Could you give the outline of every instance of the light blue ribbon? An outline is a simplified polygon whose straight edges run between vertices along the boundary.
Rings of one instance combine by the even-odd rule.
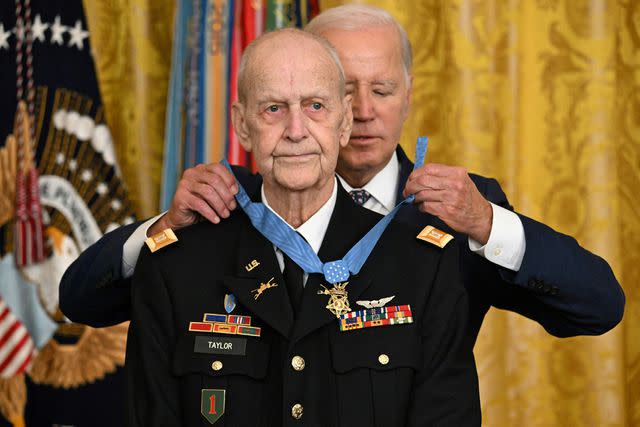
[[[300,235],[262,203],[253,203],[238,181],[239,190],[235,197],[238,203],[247,215],[253,225],[260,233],[288,256],[307,273],[322,273],[327,281],[331,284],[346,281],[351,274],[357,275],[384,231],[401,207],[412,202],[416,196],[411,195],[404,199],[390,212],[379,221],[364,237],[354,245],[342,259],[323,263],[308,243]],[[414,170],[423,165],[427,149],[428,137],[419,137],[416,146],[416,159]],[[221,163],[233,172],[228,162],[224,159]]]

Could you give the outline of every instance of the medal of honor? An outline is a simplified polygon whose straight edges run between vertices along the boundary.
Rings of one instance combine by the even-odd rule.
[[[333,288],[329,289],[323,285],[324,290],[318,291],[318,295],[330,295],[326,308],[338,318],[343,314],[351,311],[348,299],[348,294],[345,288],[349,282],[335,283]]]
[[[323,290],[318,291],[318,295],[330,295],[326,308],[338,318],[342,315],[351,311],[349,304],[346,288],[350,276],[358,274],[381,236],[389,224],[401,207],[414,201],[415,195],[410,195],[398,204],[394,209],[381,219],[346,253],[342,259],[326,262],[321,261],[307,241],[280,218],[262,203],[256,203],[252,202],[243,187],[236,180],[238,191],[235,196],[237,203],[246,214],[255,228],[266,238],[298,265],[306,274],[319,273],[323,275],[328,284],[332,284],[333,288],[329,289],[323,285]],[[419,137],[416,146],[416,158],[414,170],[423,165],[427,149],[427,137]],[[251,291],[256,301],[264,291],[278,285],[271,282],[273,278],[269,282],[260,284],[258,288]],[[233,174],[231,167],[227,161],[223,159],[222,164]],[[254,268],[253,263],[245,267],[249,271]]]

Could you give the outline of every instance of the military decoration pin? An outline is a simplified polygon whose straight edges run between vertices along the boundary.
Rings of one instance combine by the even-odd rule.
[[[230,314],[235,308],[236,306],[236,299],[235,295],[231,294],[226,294],[224,298],[224,305],[226,312]]]
[[[351,311],[348,299],[348,294],[345,288],[349,282],[335,283],[333,288],[329,289],[322,284],[323,290],[318,291],[318,295],[329,295],[329,299],[326,308],[338,318],[343,314]]]
[[[145,242],[149,248],[152,253],[162,248],[178,241],[178,240],[172,229],[167,228],[161,232],[154,235],[146,239]]]
[[[249,264],[245,265],[245,268],[247,272],[249,272],[261,264],[256,260],[254,258]]]
[[[211,424],[214,424],[224,414],[225,408],[225,397],[226,391],[223,389],[201,389],[201,413],[206,420]]]
[[[255,291],[254,300],[258,300],[259,297],[268,289],[273,288],[278,286],[277,282],[276,284],[271,282],[275,279],[274,278],[273,276],[267,283],[263,283],[261,282],[259,287],[251,291],[253,294]]]

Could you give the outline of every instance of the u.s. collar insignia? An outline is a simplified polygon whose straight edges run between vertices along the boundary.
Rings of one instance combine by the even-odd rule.
[[[161,232],[154,235],[146,239],[145,242],[149,248],[152,253],[179,240],[171,229],[167,228]]]
[[[392,296],[383,298],[376,300],[362,300],[356,301],[356,304],[366,308],[373,308],[382,307],[389,302],[395,298],[395,295]]]
[[[255,268],[260,265],[260,262],[255,259],[248,264],[244,266],[247,272],[249,272],[253,270]]]
[[[329,289],[322,285],[321,285],[324,289],[318,292],[319,295],[330,295],[326,308],[338,318],[343,314],[351,311],[349,304],[347,291],[345,289],[349,282],[335,283],[333,288]]]
[[[449,234],[437,229],[429,224],[416,236],[418,239],[426,241],[439,247],[444,248],[453,238],[453,236]]]

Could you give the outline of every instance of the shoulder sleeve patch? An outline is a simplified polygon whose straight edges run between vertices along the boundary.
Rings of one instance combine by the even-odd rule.
[[[417,235],[417,239],[423,240],[439,247],[444,248],[452,239],[453,241],[453,236],[438,229],[437,229],[430,225],[428,225]]]
[[[177,238],[172,229],[167,228],[161,232],[154,235],[146,239],[145,242],[149,248],[152,253],[179,240]]]

